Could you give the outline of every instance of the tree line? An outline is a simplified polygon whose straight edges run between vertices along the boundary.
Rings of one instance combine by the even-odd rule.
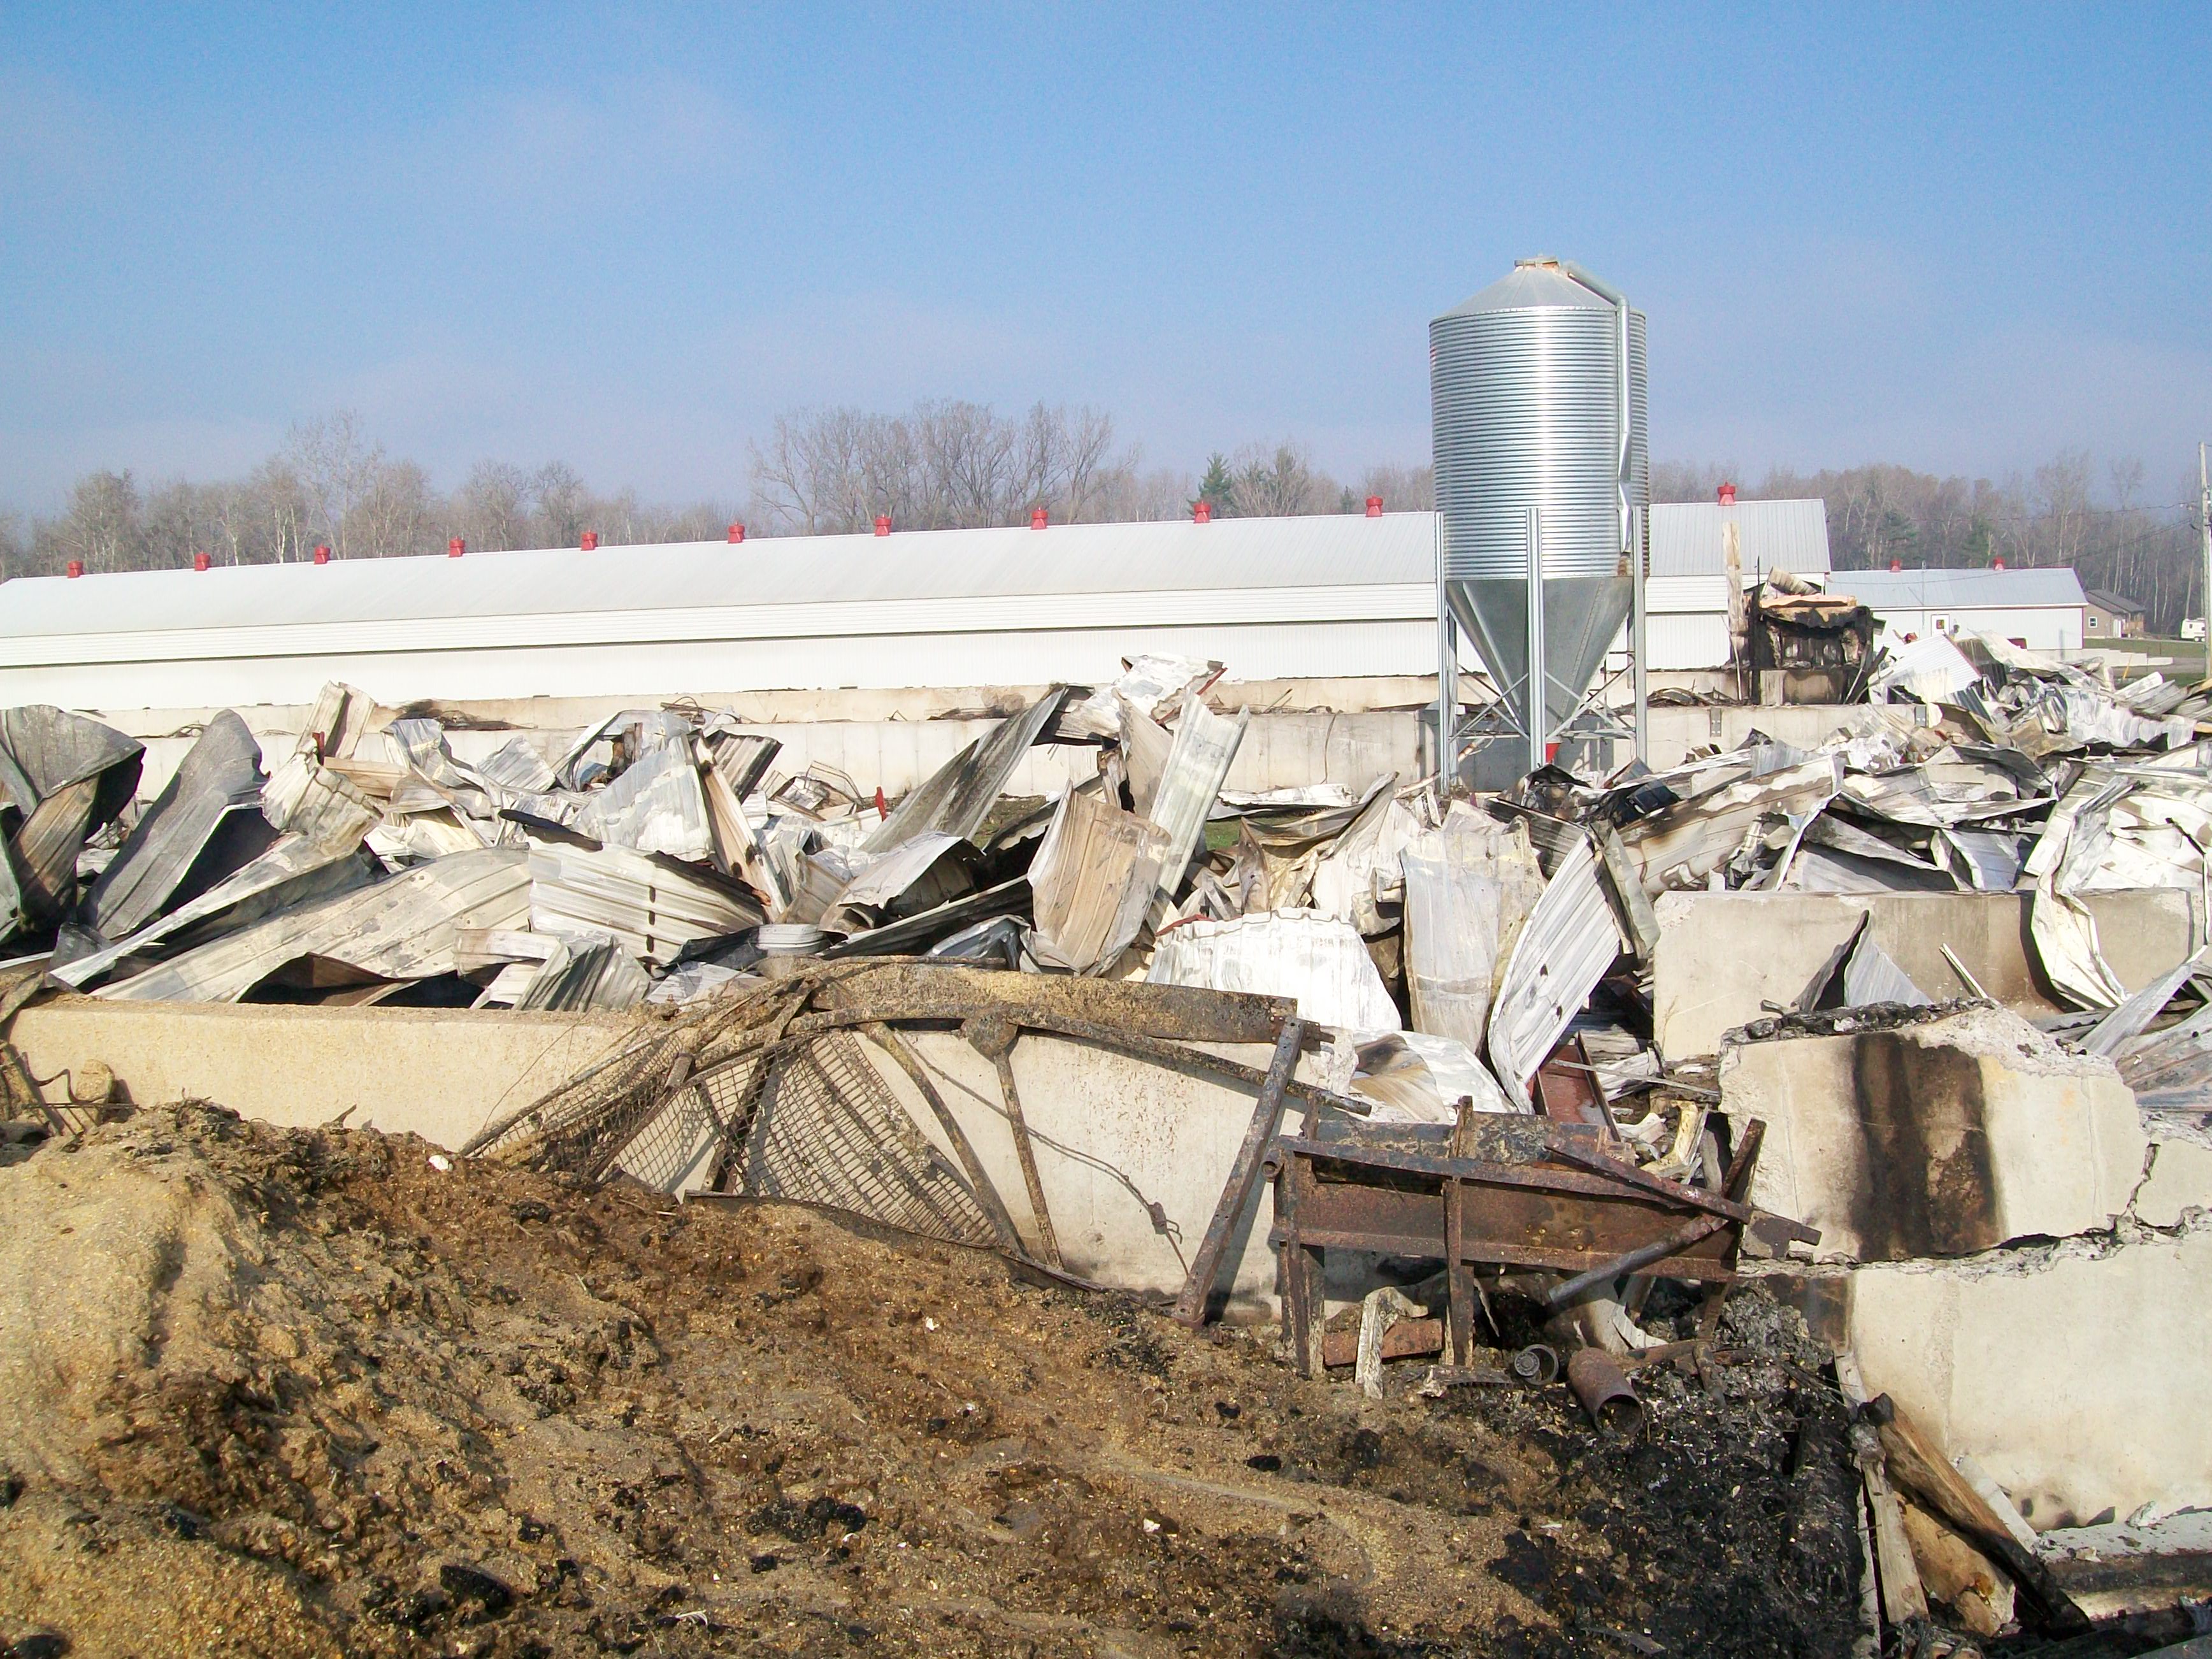
[[[440,553],[454,536],[481,551],[574,545],[587,530],[610,545],[721,538],[729,522],[745,521],[751,533],[848,533],[868,530],[881,514],[905,530],[1026,524],[1037,507],[1059,523],[1180,518],[1203,495],[1218,516],[1361,511],[1370,493],[1404,509],[1433,506],[1431,469],[1377,466],[1344,483],[1316,467],[1304,447],[1291,441],[1212,456],[1203,473],[1145,466],[1137,447],[1118,443],[1109,414],[1039,404],[1017,416],[966,401],[926,401],[897,416],[839,407],[785,415],[750,452],[744,495],[682,505],[648,502],[629,489],[602,495],[568,465],[478,462],[451,492],[439,490],[422,465],[388,453],[349,411],[296,425],[279,448],[244,477],[209,483],[175,479],[145,487],[127,470],[99,469],[77,479],[59,514],[27,519],[0,510],[0,577],[63,574],[72,562],[93,573],[190,567],[199,554],[221,565],[301,562],[325,545],[336,559],[378,558]]]
[[[592,489],[571,465],[478,462],[451,491],[440,491],[420,464],[389,454],[348,411],[297,425],[276,452],[242,477],[209,483],[173,480],[143,488],[129,471],[98,470],[77,479],[61,513],[27,520],[0,510],[0,577],[61,574],[72,561],[91,572],[189,567],[199,553],[222,565],[303,561],[324,544],[339,559],[440,553],[454,536],[483,550],[574,545],[587,530],[608,545],[719,538],[738,519],[759,533],[864,532],[879,514],[908,529],[1021,525],[1040,507],[1057,523],[1181,518],[1203,498],[1217,517],[1358,513],[1371,495],[1394,510],[1434,507],[1433,469],[1379,464],[1347,480],[1332,477],[1292,440],[1212,453],[1199,471],[1147,466],[1104,411],[1039,404],[1015,416],[968,401],[926,401],[899,415],[838,407],[786,414],[750,452],[744,494],[677,506]],[[1655,501],[1711,500],[1721,482],[1734,477],[1744,499],[1821,497],[1826,505],[1832,556],[1838,568],[1921,567],[2073,567],[2085,588],[2111,590],[2146,607],[2153,631],[2170,635],[2203,606],[2194,477],[2168,493],[2148,489],[2140,460],[2096,461],[2074,449],[2027,473],[1997,480],[1938,475],[1883,463],[1808,473],[1778,467],[1752,484],[1723,465],[1661,461],[1651,468]]]
[[[1887,463],[1807,473],[1778,467],[1751,485],[1722,465],[1656,463],[1652,469],[1654,501],[1711,501],[1722,481],[1736,481],[1741,499],[1824,499],[1832,564],[1842,569],[1883,568],[1896,560],[1909,568],[1985,568],[2001,559],[2008,568],[2071,567],[2084,589],[2106,590],[2145,607],[2150,632],[2172,638],[2185,617],[2204,614],[2197,482],[2193,473],[2166,492],[2150,489],[2139,459],[2109,459],[2100,469],[2089,452],[2073,448],[2031,471],[2000,480],[1938,475]]]

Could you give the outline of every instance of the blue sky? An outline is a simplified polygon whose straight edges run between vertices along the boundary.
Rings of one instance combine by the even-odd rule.
[[[595,484],[669,498],[742,495],[748,444],[781,410],[828,402],[896,409],[927,395],[1103,406],[1153,465],[1198,465],[1208,449],[1294,435],[1338,471],[1427,456],[1426,320],[1535,251],[1574,258],[1625,288],[1649,313],[1655,456],[1803,468],[1875,459],[1998,476],[2072,445],[2146,461],[2151,495],[2170,499],[2212,421],[2212,27],[2185,8],[1475,9],[959,8],[28,7],[0,2],[0,505],[47,512],[88,466],[208,478],[250,466],[298,420],[343,407],[448,485],[477,458],[569,460]]]

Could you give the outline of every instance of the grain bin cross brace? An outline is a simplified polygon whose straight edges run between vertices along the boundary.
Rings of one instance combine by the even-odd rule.
[[[1438,509],[1439,749],[1443,769],[1453,772],[1467,748],[1504,740],[1525,755],[1527,770],[1541,765],[1562,738],[1632,739],[1644,753],[1643,581],[1649,496],[1644,319],[1617,291],[1571,263],[1539,258],[1517,262],[1512,273],[1430,324],[1434,459]],[[1625,728],[1593,678],[1625,623],[1632,623],[1633,730]],[[1494,680],[1497,701],[1468,720],[1457,700],[1458,635],[1463,629]]]

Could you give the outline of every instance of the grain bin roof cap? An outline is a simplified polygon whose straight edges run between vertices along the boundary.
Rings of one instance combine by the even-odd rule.
[[[1559,307],[1610,312],[1613,307],[1599,295],[1563,273],[1555,260],[1540,259],[1516,262],[1513,271],[1443,315],[1447,318],[1503,311]]]

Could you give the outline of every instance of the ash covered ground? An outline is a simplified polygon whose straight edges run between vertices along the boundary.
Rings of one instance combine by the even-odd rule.
[[[149,1111],[0,1170],[0,1640],[50,1631],[82,1654],[803,1654],[1831,1655],[1850,1649],[1859,1561],[1841,1407],[1796,1319],[1747,1292],[1732,1304],[1720,1345],[1738,1358],[1700,1376],[1646,1371],[1650,1434],[1626,1447],[1598,1437],[1563,1387],[1364,1400],[1347,1382],[1301,1381],[1274,1358],[1273,1330],[1190,1334],[1133,1303],[1018,1283],[998,1258],[872,1237],[825,1215],[785,1207],[685,1208],[629,1185],[585,1190],[483,1163],[434,1169],[427,1144],[358,1131],[276,1131],[191,1104]]]

